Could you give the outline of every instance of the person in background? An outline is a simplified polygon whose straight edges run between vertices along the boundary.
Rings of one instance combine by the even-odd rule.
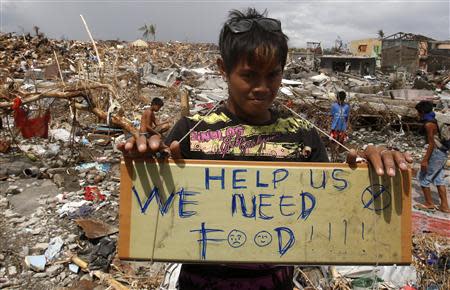
[[[161,98],[154,97],[151,102],[150,108],[146,109],[143,114],[141,119],[140,130],[139,129],[140,134],[145,136],[149,137],[153,135],[160,135],[169,130],[170,126],[169,121],[158,123],[156,118],[155,113],[159,111],[164,104]]]
[[[418,178],[424,195],[425,201],[423,204],[417,204],[413,207],[419,210],[432,211],[436,209],[446,213],[450,213],[450,211],[447,198],[445,174],[444,170],[448,157],[449,148],[443,145],[440,139],[438,123],[433,112],[433,104],[429,101],[420,101],[415,107],[418,113],[420,120],[424,123],[423,130],[426,140],[428,146],[425,154],[422,160]],[[432,183],[436,186],[440,199],[440,205],[436,206],[433,202],[430,186]]]
[[[346,97],[346,93],[343,91],[339,91],[337,95],[337,101],[332,104],[330,113],[331,117],[331,134],[330,132],[331,137],[335,139],[341,143],[345,143],[348,139],[347,131],[348,123],[350,112],[350,105],[345,102]]]

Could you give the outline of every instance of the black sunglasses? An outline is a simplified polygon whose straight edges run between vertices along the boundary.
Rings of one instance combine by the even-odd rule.
[[[267,31],[274,32],[281,31],[281,23],[279,20],[271,18],[258,18],[254,19],[246,19],[235,21],[231,21],[226,23],[226,26],[235,34],[247,32],[251,29],[254,23],[256,23],[260,26]]]

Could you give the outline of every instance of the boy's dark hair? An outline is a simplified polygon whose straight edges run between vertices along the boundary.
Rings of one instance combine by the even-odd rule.
[[[230,74],[239,61],[246,58],[251,65],[258,59],[262,57],[276,57],[283,69],[285,65],[287,56],[288,48],[287,43],[288,37],[281,31],[270,31],[266,30],[257,23],[255,21],[250,30],[246,32],[238,33],[233,33],[225,22],[220,33],[219,42],[220,53],[224,63],[226,73]],[[238,10],[230,10],[227,23],[246,19],[253,20],[251,19],[265,18],[267,15],[267,10],[260,14],[255,8],[248,8],[245,13]],[[256,49],[260,49],[261,52],[256,53]]]
[[[337,95],[337,99],[340,100],[345,100],[347,95],[345,91],[339,91]]]
[[[429,101],[420,101],[420,102],[416,104],[415,109],[420,113],[425,114],[429,113],[433,111],[433,103]]]
[[[161,107],[164,105],[164,102],[162,101],[163,100],[157,97],[156,97],[152,99],[151,104],[152,105],[157,105]]]

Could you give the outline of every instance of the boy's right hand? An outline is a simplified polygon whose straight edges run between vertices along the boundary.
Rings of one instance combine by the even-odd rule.
[[[123,152],[124,156],[133,158],[140,157],[148,157],[149,155],[154,156],[159,153],[163,156],[168,156],[174,159],[182,159],[180,145],[178,141],[174,141],[168,146],[163,143],[160,135],[154,135],[148,138],[142,135],[137,138],[133,137],[129,138],[126,142],[119,143],[116,148]]]

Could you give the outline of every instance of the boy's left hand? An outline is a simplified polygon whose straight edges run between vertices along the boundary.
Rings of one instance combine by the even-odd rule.
[[[352,164],[356,164],[356,158],[361,157],[367,160],[373,167],[378,175],[381,176],[387,173],[388,176],[395,176],[395,172],[397,167],[402,171],[407,171],[408,169],[407,163],[413,163],[413,160],[409,153],[404,153],[399,151],[391,150],[381,147],[369,145],[365,150],[361,152],[357,152],[356,150],[352,150],[348,153],[347,158],[347,163]]]

